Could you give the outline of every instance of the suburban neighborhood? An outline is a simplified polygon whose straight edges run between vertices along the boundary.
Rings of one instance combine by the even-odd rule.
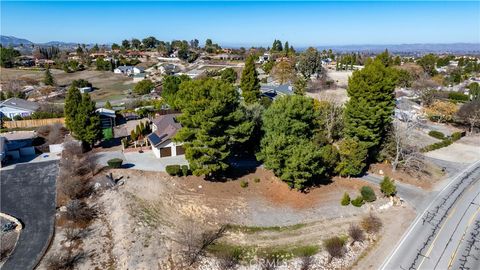
[[[401,42],[385,33],[372,35],[373,44],[354,34],[349,42],[336,43],[339,33],[352,33],[346,28],[328,36],[308,27],[313,34],[303,34],[307,19],[331,7],[353,11],[370,9],[367,2],[257,3],[175,3],[151,2],[139,3],[96,2],[3,3],[0,55],[0,269],[220,269],[480,269],[480,38],[479,10],[471,3],[424,3],[380,2],[368,12],[392,14],[397,7],[403,11],[431,7],[448,16],[459,10],[474,14],[464,20],[477,21],[464,36],[475,38],[441,42],[445,30],[431,28],[431,40],[411,39],[422,31],[411,26],[408,35],[397,29]],[[32,30],[34,23],[13,24],[24,4],[42,10],[48,7],[58,12],[89,10],[96,14],[107,7],[121,14],[129,9],[138,24],[101,33],[109,41],[99,42],[96,31],[86,38],[83,27],[66,22],[67,32],[51,33],[42,29],[42,40]],[[221,12],[217,33],[187,17],[177,28],[151,22],[143,23],[141,11],[170,9],[174,15],[182,9],[208,22],[211,12]],[[266,18],[299,10],[306,13],[283,30],[278,30],[278,39],[264,34],[271,22],[254,18],[258,27],[247,34],[234,22],[242,15],[260,11]],[[373,17],[358,23],[369,29],[378,26]],[[345,21],[355,21],[346,14],[339,15]],[[192,40],[171,39],[190,35]],[[110,15],[97,20],[106,24]],[[82,42],[48,41],[44,40],[77,40]],[[468,27],[459,19],[455,25]],[[39,24],[50,24],[51,17]],[[390,24],[383,16],[378,21]]]

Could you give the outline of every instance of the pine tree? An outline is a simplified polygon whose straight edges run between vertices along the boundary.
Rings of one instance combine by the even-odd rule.
[[[210,78],[206,79],[187,81],[182,83],[177,96],[182,114],[176,119],[181,123],[182,127],[173,140],[184,143],[186,158],[189,162],[194,175],[203,175],[214,178],[223,172],[229,167],[228,158],[231,156],[234,145],[248,141],[255,125],[249,121],[245,121],[245,116],[239,108],[239,98],[238,93],[233,85],[225,81]]]
[[[252,55],[247,58],[244,69],[243,68],[240,86],[245,103],[250,104],[257,102],[260,96],[260,83],[258,79],[258,75],[255,66],[255,57]]]
[[[86,93],[82,95],[82,100],[78,108],[78,112],[75,118],[75,124],[74,137],[75,137],[85,143],[88,143],[91,147],[99,139],[102,137],[101,123],[99,115],[97,115],[96,111],[95,102],[91,100],[90,95]]]
[[[385,66],[381,60],[377,59],[371,63],[367,64],[364,69],[355,71],[349,80],[347,92],[350,98],[346,105],[344,112],[345,126],[345,132],[348,137],[357,139],[361,142],[365,143],[369,149],[370,157],[374,157],[387,132],[390,127],[395,106],[395,101],[394,92],[396,81],[396,72],[391,68]]]
[[[65,122],[66,128],[72,131],[73,131],[74,126],[75,118],[78,112],[78,107],[82,100],[82,97],[80,92],[77,87],[71,85],[67,92],[65,102],[64,108]]]
[[[47,85],[51,86],[55,85],[55,81],[52,74],[51,75],[50,69],[48,66],[45,72],[44,80],[43,81],[45,85]]]
[[[95,102],[91,100],[90,96],[87,94],[82,94],[78,102],[79,90],[71,86],[67,94],[67,98],[65,106],[66,126],[72,133],[73,137],[91,146],[99,139],[101,138],[102,134],[100,119],[95,110]]]
[[[290,50],[288,41],[286,41],[284,47],[283,48],[285,52],[285,56],[288,56],[289,54],[289,48]]]
[[[104,106],[104,108],[112,110],[113,108],[110,102],[108,101],[107,101]]]

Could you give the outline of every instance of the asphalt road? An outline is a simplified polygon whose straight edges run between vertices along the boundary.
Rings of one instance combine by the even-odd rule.
[[[423,213],[416,218],[394,251],[385,261],[381,268],[382,270],[401,269],[480,269],[479,261],[480,257],[480,240],[479,236],[480,226],[480,161],[473,164],[453,178],[448,185],[433,198]]]
[[[1,270],[9,270],[20,269],[25,270],[32,269],[36,266],[48,247],[49,242],[54,229],[55,203],[55,185],[58,172],[58,161],[49,161],[46,162],[18,164],[14,168],[0,171],[0,211],[16,217],[24,224],[24,228],[21,232],[17,245],[10,257],[3,266]]]

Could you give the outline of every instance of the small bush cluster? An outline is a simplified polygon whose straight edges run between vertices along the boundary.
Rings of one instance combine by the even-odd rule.
[[[346,206],[350,204],[351,200],[349,194],[346,192],[345,192],[342,198],[341,203],[342,206]]]
[[[376,200],[376,196],[375,193],[371,187],[367,186],[363,186],[360,191],[361,193],[362,198],[367,202],[372,202]]]
[[[254,181],[255,183],[259,183],[260,181],[260,179],[259,178],[255,178]]]
[[[465,135],[461,132],[454,132],[450,137],[452,141],[456,141],[462,138]]]
[[[188,166],[186,165],[181,165],[183,166],[177,165],[167,165],[165,168],[167,173],[172,176],[188,176],[191,172]]]
[[[433,130],[429,132],[428,135],[430,135],[430,136],[438,139],[443,140],[445,139],[445,135],[441,132],[439,131]]]
[[[120,168],[122,166],[123,160],[119,158],[115,158],[108,160],[107,163],[110,168]]]
[[[394,196],[396,193],[396,187],[393,181],[387,176],[386,175],[382,181],[381,180],[380,186],[381,192],[386,196]]]
[[[243,189],[244,188],[248,187],[249,184],[248,183],[246,180],[242,180],[241,182],[240,180],[240,185]]]
[[[360,207],[364,204],[364,200],[362,196],[360,195],[358,196],[353,200],[351,202],[352,205],[356,207]]]

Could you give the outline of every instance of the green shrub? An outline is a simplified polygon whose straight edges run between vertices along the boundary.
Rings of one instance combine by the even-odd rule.
[[[351,200],[349,194],[346,192],[345,192],[342,198],[341,203],[342,206],[346,206],[349,205]]]
[[[396,194],[396,187],[393,181],[387,176],[386,175],[380,184],[380,186],[382,193],[386,196],[392,196]]]
[[[451,145],[454,142],[450,139],[445,139],[445,140],[426,146],[419,151],[423,152],[427,152],[435,150]]]
[[[181,167],[182,175],[184,176],[188,176],[190,172],[188,166],[186,165],[182,165]]]
[[[243,189],[244,188],[248,187],[248,182],[244,180],[243,179],[240,183],[240,185]]]
[[[448,94],[448,98],[452,100],[459,101],[469,101],[469,96],[462,93],[456,92],[451,92]]]
[[[431,137],[432,137],[442,140],[446,139],[445,138],[445,135],[441,132],[439,131],[433,130],[428,133]]]
[[[376,200],[376,196],[375,193],[371,187],[367,186],[363,186],[360,191],[363,198],[366,202],[372,202]]]
[[[254,181],[255,183],[259,183],[260,181],[260,179],[259,178],[255,178]]]
[[[107,161],[108,166],[111,168],[120,168],[122,166],[123,160],[119,158],[113,158],[115,159],[111,159]]]
[[[351,203],[353,206],[360,207],[364,204],[364,200],[362,196],[360,195],[359,197],[358,195],[356,199],[355,197],[355,199],[351,201]]]
[[[450,135],[452,136],[450,136],[452,141],[456,141],[462,138],[463,135],[462,132],[455,132]]]
[[[180,176],[182,175],[182,171],[180,165],[167,165],[166,168],[165,167],[167,173],[172,176]]]

